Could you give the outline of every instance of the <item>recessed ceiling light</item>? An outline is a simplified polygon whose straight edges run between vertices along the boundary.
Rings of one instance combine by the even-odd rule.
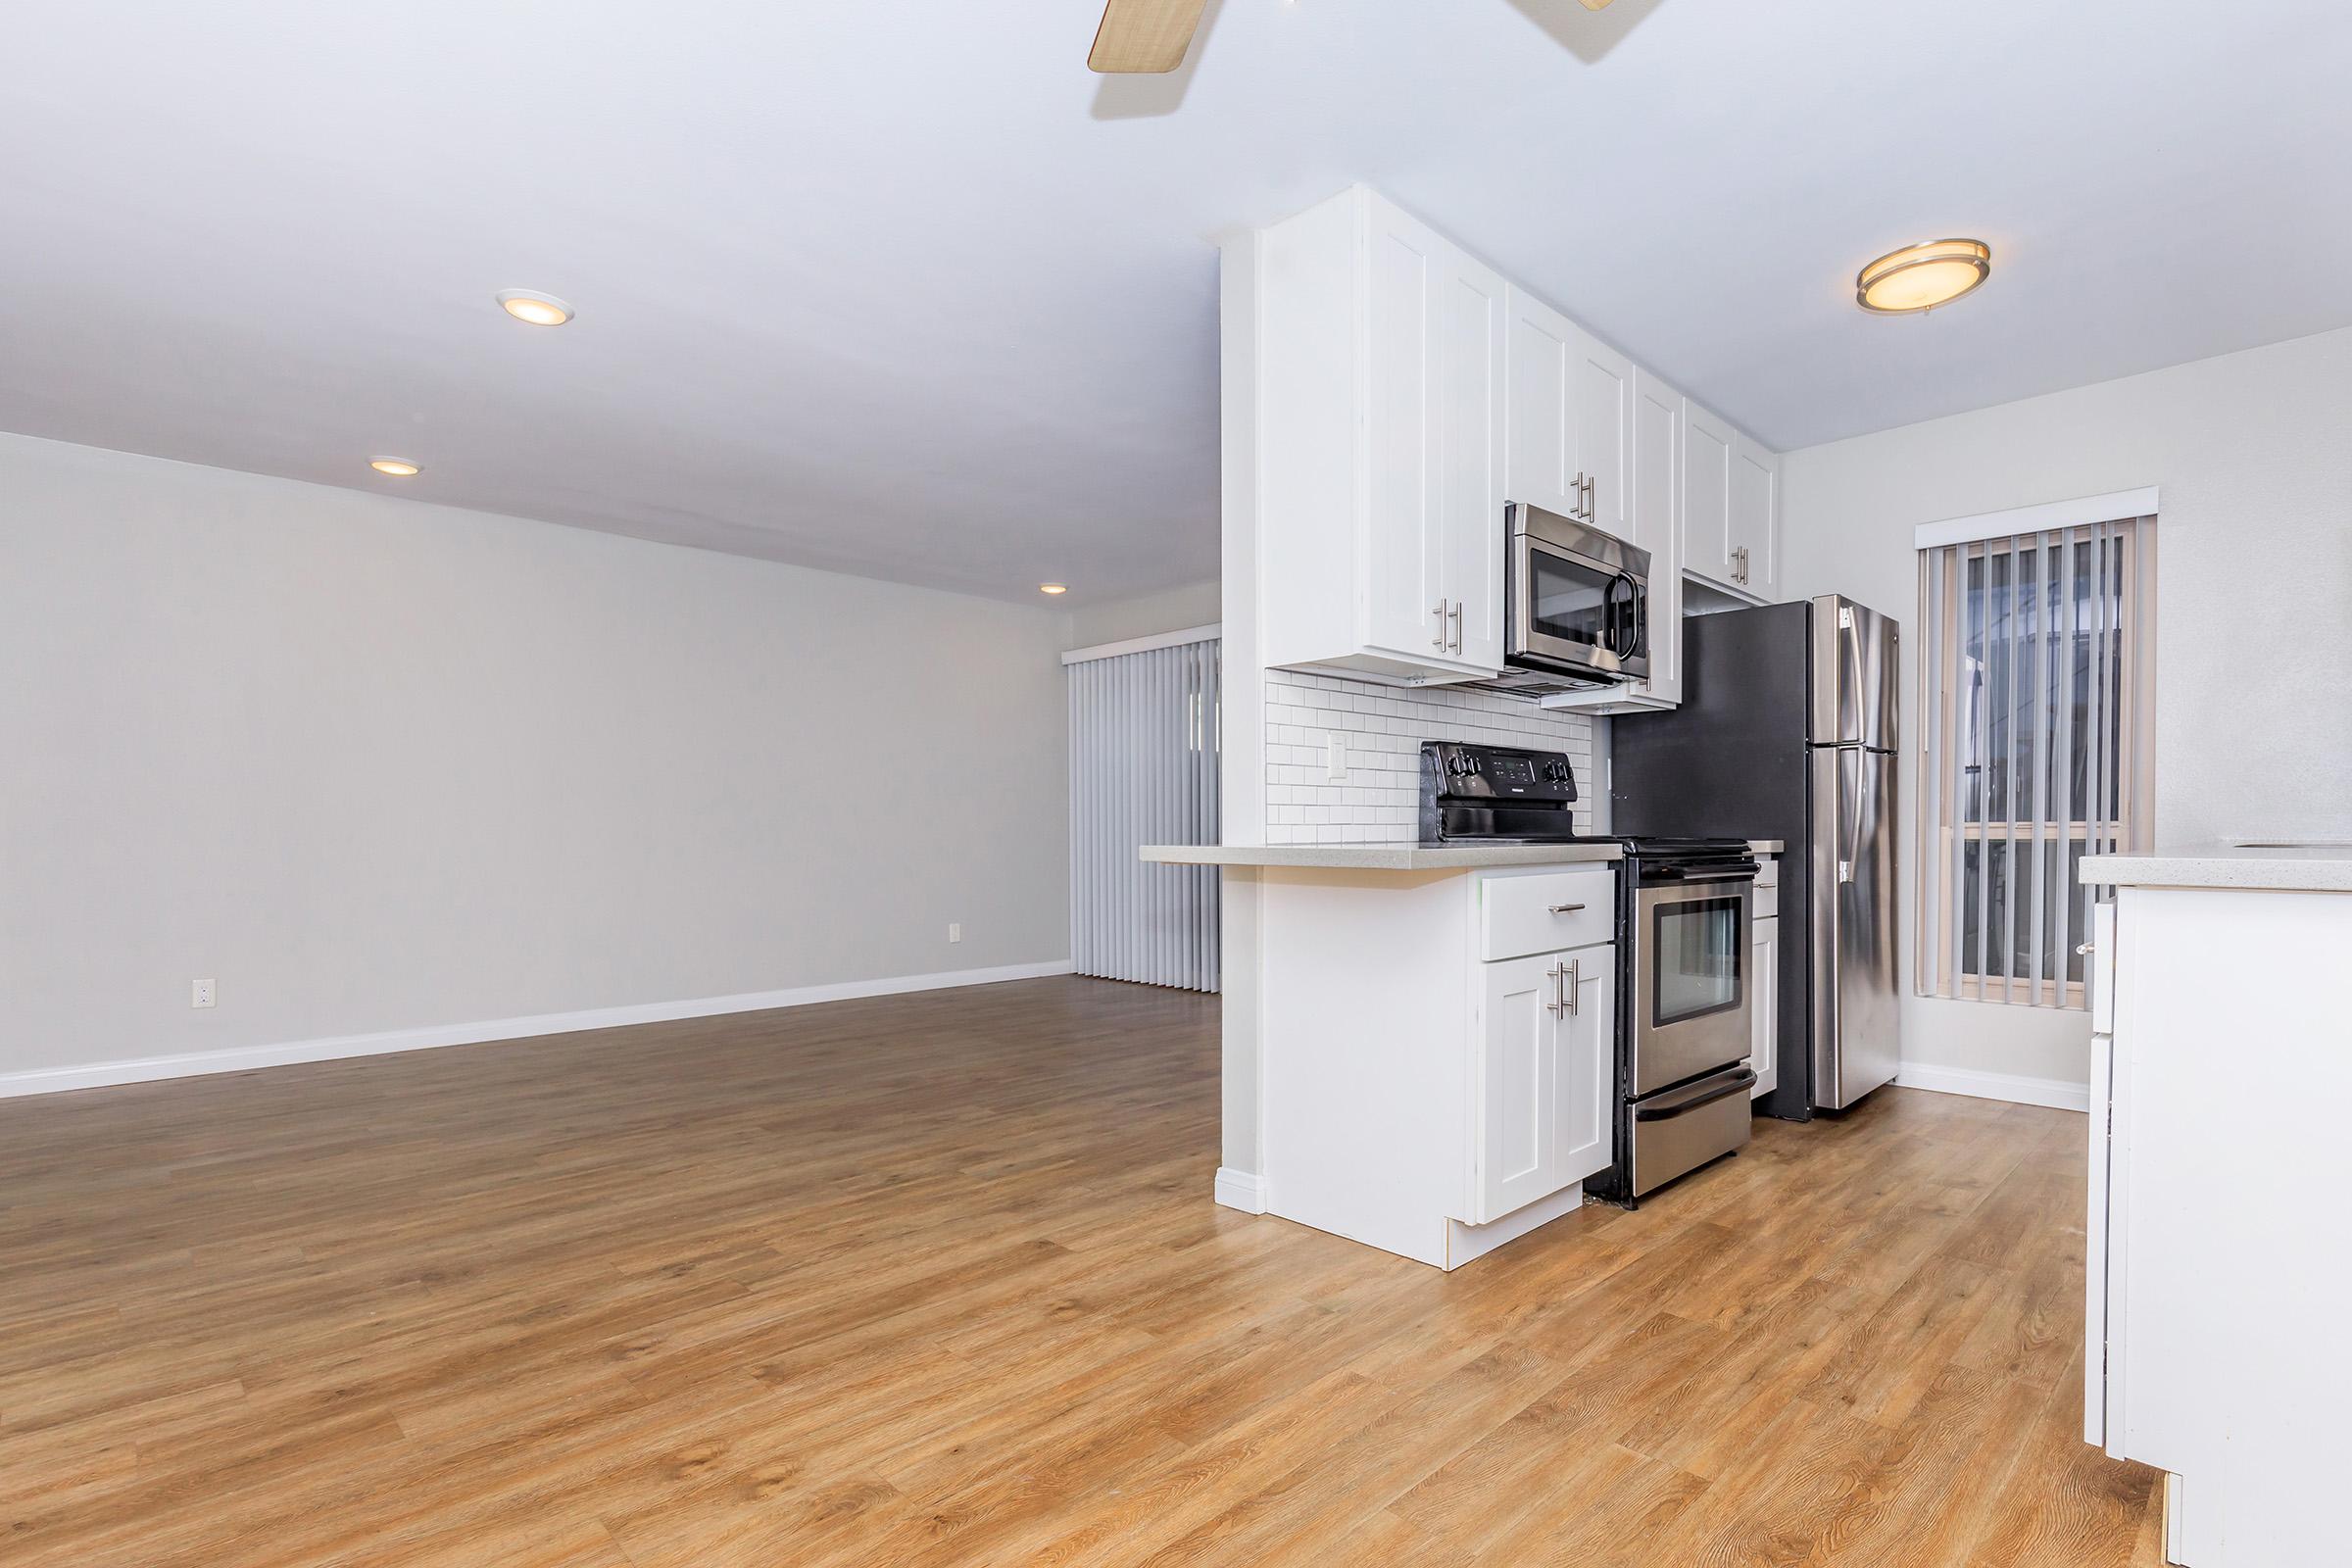
[[[508,314],[529,324],[548,326],[563,325],[573,318],[574,312],[566,303],[549,294],[527,290],[505,290],[496,295],[497,301]]]
[[[371,459],[368,465],[371,468],[383,474],[402,477],[415,476],[420,472],[420,466],[412,461],[395,457],[384,456]]]
[[[1930,310],[1965,295],[1983,283],[1989,272],[1990,247],[1983,241],[1963,238],[1933,241],[1896,250],[1867,265],[1856,277],[1857,301],[1865,310],[1880,314],[1905,314]]]
[[[1066,585],[1059,583],[1045,583],[1040,585],[1040,591],[1048,595],[1060,595],[1067,591]]]

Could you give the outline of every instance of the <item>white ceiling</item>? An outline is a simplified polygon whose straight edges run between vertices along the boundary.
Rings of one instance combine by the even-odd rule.
[[[2352,9],[2335,0],[2073,0],[2051,5],[1915,6],[1894,0],[1623,0],[1596,17],[1572,0],[1213,0],[1208,32],[1178,78],[1104,80],[1083,69],[1100,0],[219,1],[181,6],[17,0],[0,59],[0,427],[1018,599],[1054,579],[1095,600],[1215,574],[1214,233],[1280,218],[1358,178],[1371,181],[1775,446],[1793,447],[2352,322]],[[1976,298],[1928,318],[1868,318],[1850,303],[1855,267],[1895,244],[1957,232],[1995,244],[1995,276]],[[556,291],[581,312],[561,331],[512,324],[489,298],[510,285]],[[413,456],[426,473],[402,485],[365,471],[373,453]]]

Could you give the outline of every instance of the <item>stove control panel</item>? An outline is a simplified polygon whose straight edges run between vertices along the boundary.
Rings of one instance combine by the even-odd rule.
[[[1579,799],[1573,768],[1565,754],[1453,742],[1424,742],[1421,749],[1423,795],[1467,801],[1564,806]]]

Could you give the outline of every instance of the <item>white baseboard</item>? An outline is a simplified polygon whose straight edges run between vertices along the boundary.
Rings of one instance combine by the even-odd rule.
[[[1264,1214],[1267,1210],[1265,1178],[1260,1174],[1240,1171],[1220,1166],[1215,1178],[1214,1191],[1215,1200],[1219,1204],[1251,1214]]]
[[[2078,1111],[2087,1111],[2089,1091],[2086,1083],[1945,1067],[1906,1062],[1901,1065],[1894,1081],[1899,1086],[1943,1093]]]
[[[780,990],[335,1037],[0,1074],[0,1099],[116,1085],[677,1020],[1068,974],[1074,963],[1064,960],[845,982]]]

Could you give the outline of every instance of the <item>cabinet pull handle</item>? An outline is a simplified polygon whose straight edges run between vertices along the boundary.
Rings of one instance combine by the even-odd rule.
[[[1564,1017],[1566,1004],[1562,988],[1564,964],[1554,964],[1545,971],[1545,977],[1552,982],[1552,998],[1544,1004],[1545,1010],[1556,1017]]]
[[[1457,601],[1452,603],[1448,612],[1451,624],[1451,649],[1458,654],[1462,648],[1463,604]]]
[[[1595,521],[1596,506],[1596,476],[1588,475],[1583,478],[1582,487],[1584,506],[1584,520],[1590,523]]]
[[[1433,613],[1438,619],[1438,633],[1431,646],[1444,652],[1446,646],[1446,601],[1441,600],[1433,609]]]
[[[1583,910],[1588,906],[1586,903],[1572,903],[1548,906],[1548,912],[1554,915],[1561,915]]]
[[[1579,992],[1581,988],[1581,960],[1571,960],[1564,966],[1563,985],[1563,998],[1566,1015],[1573,1016],[1578,1015],[1580,1008]]]

